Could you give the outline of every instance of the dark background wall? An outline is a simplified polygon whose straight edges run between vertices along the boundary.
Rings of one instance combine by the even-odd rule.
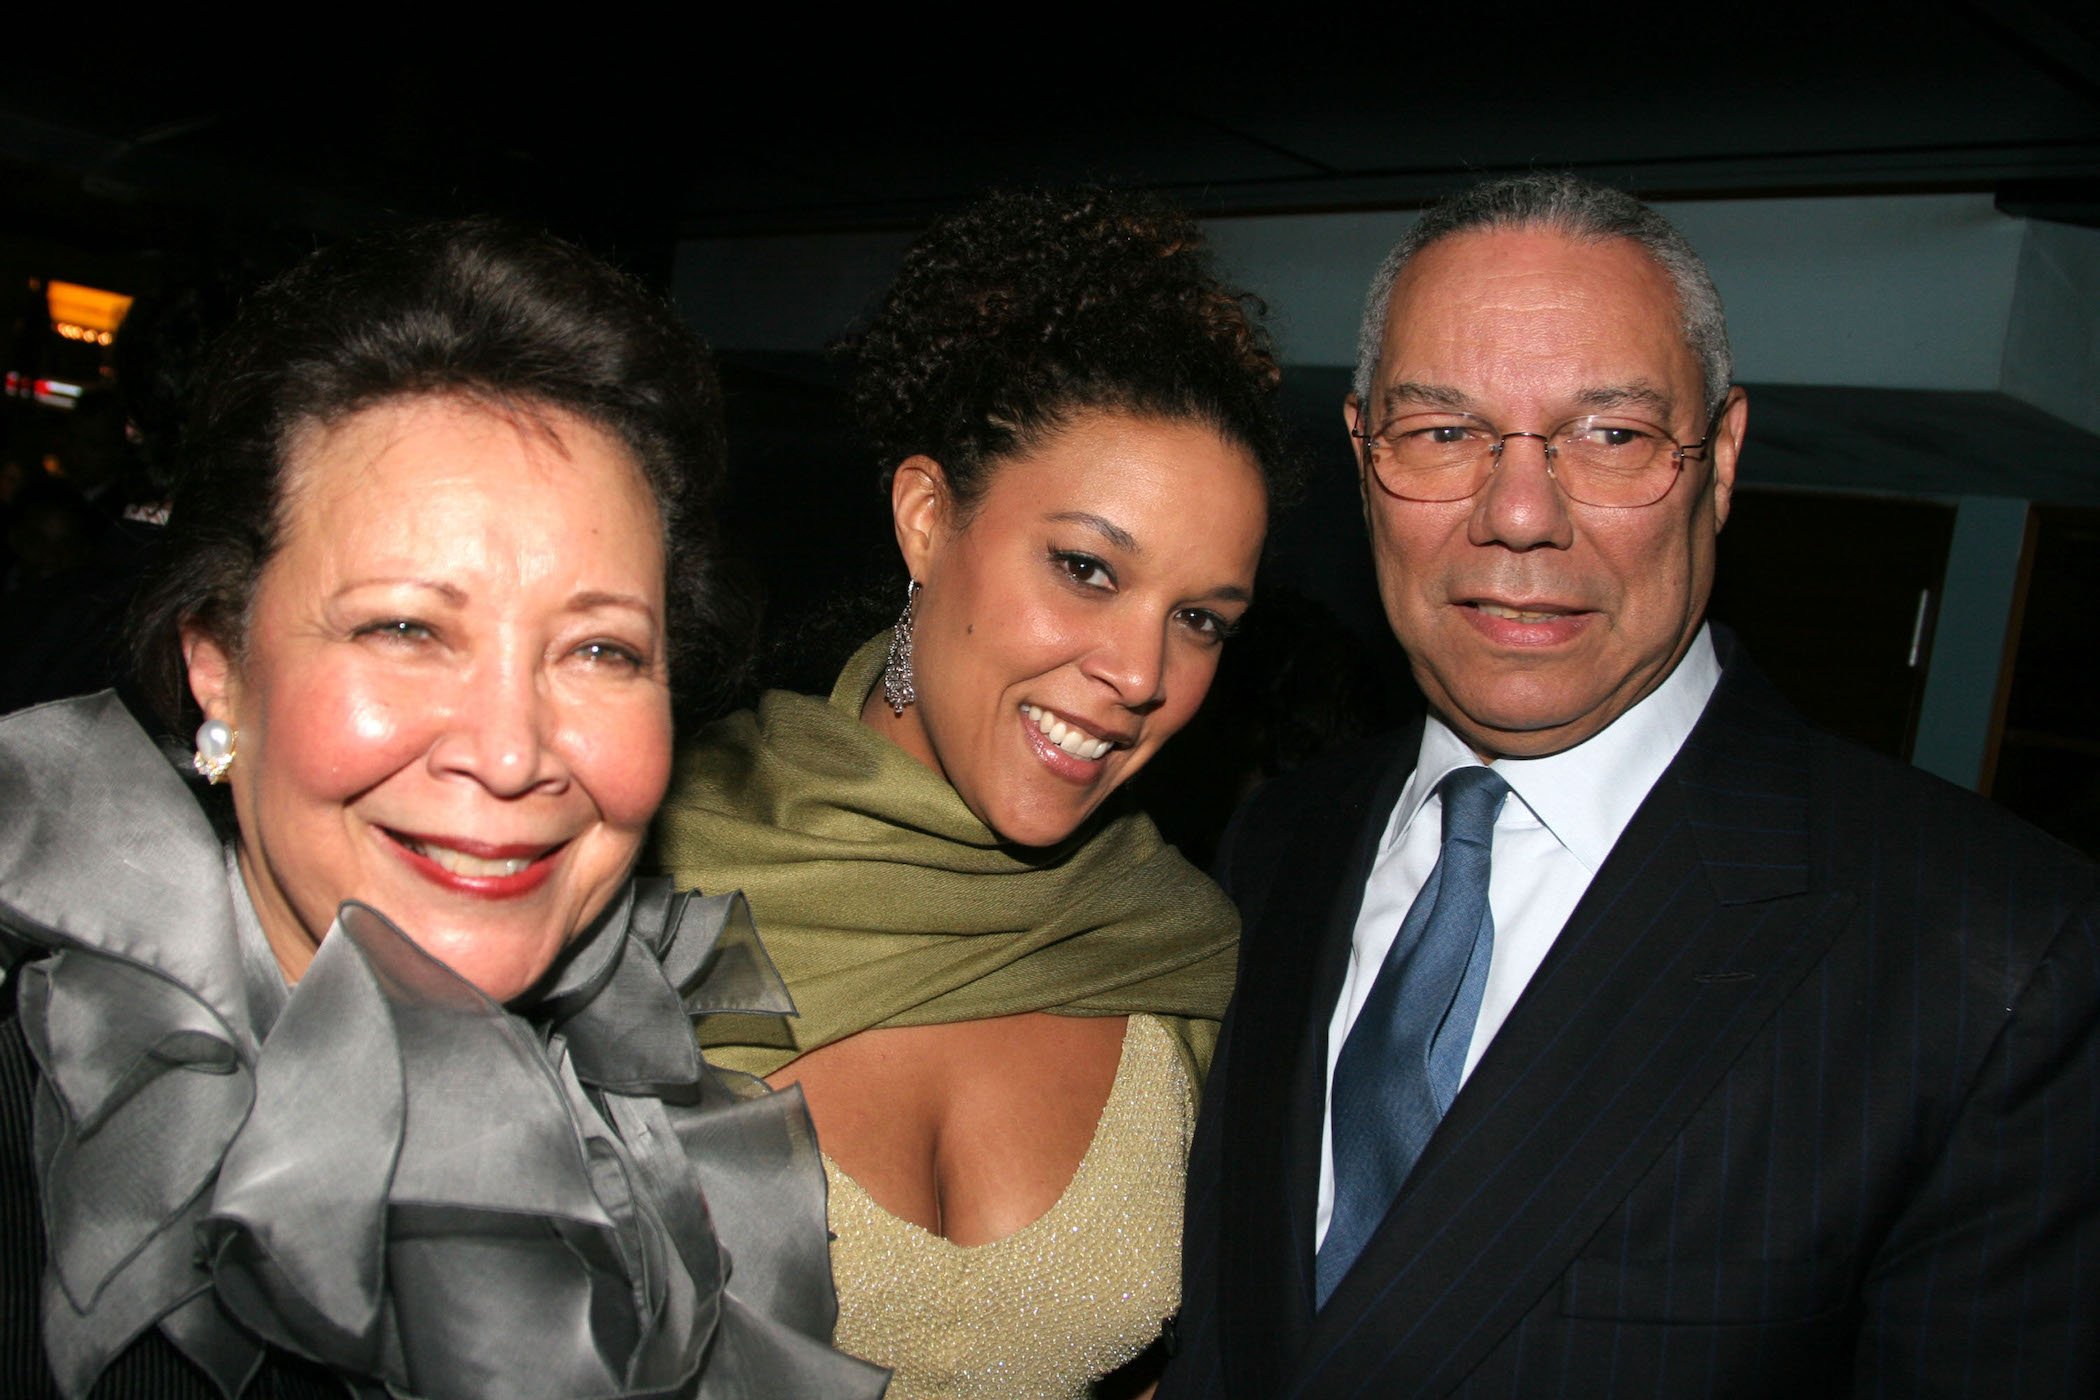
[[[1264,594],[1278,635],[1334,637],[1334,649],[1239,647],[1203,749],[1288,711],[1304,671],[1354,677],[1323,722],[1342,726],[1407,705],[1405,670],[1376,616],[1350,470],[1334,417],[1363,281],[1422,203],[1486,173],[1568,165],[1658,200],[1715,265],[1754,402],[1745,493],[1725,542],[1717,613],[1733,620],[1776,676],[1825,721],[2009,802],[2093,847],[2094,758],[2068,681],[2100,504],[2100,31],[2087,6],[1929,4],[1900,7],[1761,7],[1754,18],[1658,10],[1544,31],[1401,11],[1360,32],[1328,15],[1268,16],[1259,29],[1140,29],[1098,18],[1070,38],[979,25],[933,42],[901,21],[858,31],[783,22],[764,38],[652,44],[645,35],[586,36],[526,62],[465,46],[335,65],[110,50],[87,76],[47,45],[12,44],[0,67],[0,370],[97,382],[123,357],[55,343],[30,282],[59,277],[201,307],[195,336],[245,283],[321,241],[396,218],[493,210],[556,227],[664,287],[723,351],[742,534],[773,598],[774,633],[797,644],[840,597],[884,583],[887,524],[821,348],[867,307],[915,229],[991,185],[1101,177],[1160,189],[1197,209],[1227,265],[1271,304],[1291,370],[1287,394],[1315,472],[1305,507],[1279,522]],[[17,393],[0,402],[16,476],[64,465],[59,413]],[[789,645],[779,667],[820,670],[805,646]]]

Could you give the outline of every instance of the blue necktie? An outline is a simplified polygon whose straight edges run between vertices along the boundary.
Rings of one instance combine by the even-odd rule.
[[[1378,1226],[1457,1092],[1492,956],[1493,924],[1489,903],[1492,838],[1496,818],[1509,789],[1502,778],[1484,766],[1459,767],[1441,781],[1442,843],[1437,864],[1409,910],[1337,1059],[1330,1092],[1335,1197],[1329,1227],[1316,1259],[1317,1304],[1324,1304]]]

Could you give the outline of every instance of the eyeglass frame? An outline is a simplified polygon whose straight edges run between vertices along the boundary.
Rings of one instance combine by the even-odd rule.
[[[1367,433],[1362,430],[1366,410],[1360,401],[1355,406],[1357,424],[1349,429],[1350,437],[1362,445],[1362,468],[1376,480],[1380,488],[1397,499],[1419,504],[1447,504],[1474,499],[1485,489],[1499,468],[1509,438],[1531,438],[1541,442],[1547,475],[1568,501],[1595,509],[1634,510],[1649,508],[1670,497],[1682,475],[1686,457],[1701,460],[1711,445],[1728,405],[1724,402],[1709,419],[1705,436],[1691,443],[1681,443],[1656,424],[1642,418],[1625,418],[1626,423],[1654,430],[1657,437],[1671,445],[1671,473],[1668,484],[1652,499],[1637,505],[1617,505],[1587,501],[1573,494],[1555,470],[1556,440],[1569,426],[1599,419],[1612,420],[1613,414],[1580,414],[1557,425],[1548,433],[1524,430],[1495,432],[1496,425],[1481,415],[1454,411],[1448,416],[1475,420],[1494,434],[1487,455],[1489,465],[1476,486],[1464,495],[1445,498],[1422,498],[1405,495],[1388,484],[1371,460],[1371,442],[1385,437],[1384,428],[1406,417],[1439,417],[1435,409],[1394,415],[1381,424],[1379,432]]]

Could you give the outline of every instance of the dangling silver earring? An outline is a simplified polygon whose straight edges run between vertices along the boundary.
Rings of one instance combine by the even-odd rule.
[[[209,718],[196,730],[193,768],[211,784],[216,785],[222,782],[236,755],[237,731],[223,720]]]
[[[917,699],[912,662],[912,635],[915,599],[921,588],[920,582],[913,578],[908,584],[906,604],[893,629],[883,674],[883,687],[885,699],[895,714],[901,717],[906,707]]]

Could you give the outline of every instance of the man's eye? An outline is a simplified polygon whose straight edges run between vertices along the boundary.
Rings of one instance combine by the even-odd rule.
[[[1473,435],[1472,430],[1463,425],[1445,424],[1416,427],[1398,433],[1398,437],[1426,445],[1442,446],[1466,443]]]
[[[1636,446],[1652,440],[1652,435],[1638,427],[1610,424],[1592,424],[1578,430],[1571,435],[1575,440],[1589,447],[1608,449],[1622,449]]]

